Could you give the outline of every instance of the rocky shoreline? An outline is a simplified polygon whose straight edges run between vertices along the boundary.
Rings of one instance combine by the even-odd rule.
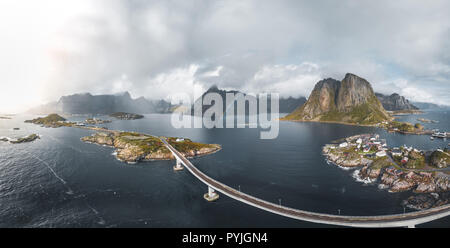
[[[130,113],[120,112],[116,112],[118,113],[113,113],[109,115],[109,116],[122,120],[133,120],[140,119],[144,118],[144,116],[139,114]]]
[[[40,136],[36,134],[31,134],[31,135],[24,137],[16,139],[13,139],[5,137],[0,137],[0,141],[7,142],[8,142],[12,144],[26,143],[31,142],[37,139],[40,139]]]
[[[368,136],[370,140],[370,144],[375,143],[382,146],[375,149],[364,146],[364,135],[358,135],[342,139],[340,144],[328,144],[323,147],[323,154],[328,161],[344,169],[354,169],[354,177],[359,181],[366,183],[377,184],[380,189],[385,189],[392,193],[409,191],[415,194],[404,202],[409,207],[415,209],[423,209],[438,206],[444,202],[448,202],[450,193],[450,174],[446,171],[438,169],[442,168],[446,168],[450,163],[448,156],[447,150],[442,151],[440,150],[429,153],[420,152],[412,148],[409,149],[409,157],[404,156],[408,151],[405,149],[402,150],[397,148],[393,149],[388,148],[372,136]],[[426,164],[427,171],[422,167],[419,169],[411,169],[419,163],[417,161],[434,164]],[[432,162],[437,152],[439,155],[439,163],[444,165],[440,168],[438,163]],[[403,151],[399,158],[403,161],[402,165],[398,165],[396,157],[400,151]],[[415,155],[417,160],[409,164],[403,160],[413,161]],[[418,155],[422,154],[423,158]],[[433,194],[431,198],[429,194]]]
[[[101,124],[111,123],[113,121],[109,120],[105,120],[94,118],[89,118],[84,121],[85,125],[86,124],[92,125]]]
[[[81,140],[85,142],[112,147],[116,149],[114,153],[118,160],[129,163],[134,163],[143,161],[166,160],[170,160],[175,159],[173,155],[165,146],[159,138],[151,135],[129,132],[110,131],[112,132],[99,132],[87,137],[82,137]],[[215,144],[204,144],[193,142],[189,139],[173,138],[167,138],[168,142],[185,156],[190,157],[200,156],[210,154],[220,150],[222,146]]]

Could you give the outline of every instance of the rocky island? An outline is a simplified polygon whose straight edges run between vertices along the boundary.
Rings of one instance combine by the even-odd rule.
[[[423,123],[440,123],[437,121],[428,119],[422,118],[418,118],[417,120]]]
[[[32,134],[26,137],[20,138],[19,138],[16,140],[10,140],[10,143],[14,144],[23,143],[31,142],[37,139],[40,139],[39,135],[35,134]]]
[[[56,128],[64,126],[70,126],[68,127],[75,125],[75,123],[69,122],[66,121],[66,119],[57,114],[51,114],[45,117],[41,117],[34,119],[30,120],[26,120],[25,123],[31,123],[43,126],[43,127],[47,127]]]
[[[125,120],[131,120],[140,119],[144,118],[144,116],[139,114],[130,113],[120,112],[115,112],[117,113],[110,114],[110,116],[118,119]]]
[[[8,119],[6,120],[12,119],[10,117],[2,116],[0,116],[0,119]]]
[[[398,148],[388,148],[385,140],[379,139],[378,135],[365,134],[352,136],[323,146],[323,153],[329,161],[343,168],[351,169],[352,168],[356,169],[353,175],[360,181],[367,183],[372,183],[379,182],[379,188],[387,189],[391,192],[413,191],[415,193],[433,193],[439,197],[432,202],[441,203],[446,203],[449,198],[445,198],[443,193],[450,191],[450,171],[445,169],[450,165],[450,155],[448,149],[438,149],[435,151],[421,151],[412,147],[403,146]],[[412,208],[417,208],[417,205],[412,204],[416,199],[410,198],[407,205]],[[426,197],[420,196],[420,199],[432,199]],[[424,206],[428,205],[420,201],[415,201],[420,203]]]
[[[55,128],[64,126],[73,127],[97,131],[94,135],[80,138],[82,141],[106,146],[114,147],[117,159],[125,162],[132,163],[141,161],[164,160],[174,159],[173,155],[165,146],[162,142],[159,137],[141,133],[110,130],[105,128],[85,126],[81,123],[68,122],[63,118],[56,114],[50,114],[49,116],[26,121],[24,122],[37,124],[42,126]],[[192,157],[210,154],[220,150],[222,146],[215,144],[206,144],[198,143],[186,138],[175,138],[171,137],[166,139],[173,147],[187,157]],[[30,137],[20,141],[23,142],[34,137]],[[92,119],[92,122],[100,122],[96,119]],[[121,114],[117,116],[125,117]],[[130,118],[133,116],[129,116],[125,118]]]
[[[84,123],[92,125],[101,124],[110,123],[113,121],[109,120],[105,120],[94,118],[89,118],[85,120]]]
[[[131,132],[108,131],[110,132],[99,132],[89,136],[80,138],[82,141],[116,148],[115,152],[117,159],[125,162],[132,163],[141,161],[164,160],[174,159],[173,155],[165,146],[159,138],[151,135]],[[221,149],[221,146],[216,144],[204,144],[191,141],[190,139],[176,138],[170,137],[172,138],[166,138],[169,143],[186,157],[192,157],[209,154],[213,153]]]
[[[409,115],[414,114],[423,114],[424,112],[420,110],[409,109],[411,110],[404,110],[388,111],[388,112],[390,115],[395,116]]]
[[[4,137],[0,137],[0,141],[7,142],[9,141],[10,143],[15,144],[31,142],[35,140],[40,138],[39,135],[35,134],[28,135],[30,136],[14,139]]]

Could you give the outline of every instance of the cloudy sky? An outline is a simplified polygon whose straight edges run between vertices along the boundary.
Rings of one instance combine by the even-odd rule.
[[[33,105],[56,100],[62,95],[84,92],[99,94],[129,91],[133,97],[168,98],[175,92],[198,93],[215,84],[221,87],[257,93],[263,91],[278,92],[283,96],[307,96],[317,81],[328,76],[341,80],[348,71],[367,79],[379,93],[397,92],[413,100],[450,105],[450,1],[333,1],[266,1],[262,0],[216,1],[182,0],[178,1],[54,0],[0,0],[0,112],[21,111]]]

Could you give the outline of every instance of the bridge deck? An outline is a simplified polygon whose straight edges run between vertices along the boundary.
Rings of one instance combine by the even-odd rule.
[[[232,198],[253,206],[273,213],[292,218],[317,223],[361,227],[397,227],[412,226],[444,217],[450,215],[450,204],[426,210],[394,215],[366,216],[352,216],[334,215],[318,213],[295,209],[283,206],[263,200],[241,192],[209,177],[199,170],[179,152],[175,149],[163,138],[161,140],[174,155],[174,156],[180,160],[191,173],[201,181],[210,187]]]

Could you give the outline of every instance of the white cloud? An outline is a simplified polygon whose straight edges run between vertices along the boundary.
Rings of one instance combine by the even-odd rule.
[[[144,92],[136,92],[136,93],[145,93],[145,95],[151,95],[153,99],[165,99],[170,100],[174,103],[176,103],[181,99],[177,98],[177,94],[186,94],[190,96],[192,101],[195,97],[195,96],[199,96],[206,90],[201,82],[197,79],[196,74],[198,70],[199,66],[195,64],[193,64],[186,67],[177,68],[170,71],[166,73],[161,73],[153,77],[148,80],[148,87],[144,88]]]
[[[346,72],[352,72],[365,78],[384,93],[400,92],[405,88],[413,88],[433,95],[432,101],[450,104],[449,82],[450,76],[450,26],[450,1],[440,0],[431,2],[401,0],[376,2],[370,1],[296,1],[292,0],[274,1],[258,0],[236,1],[127,1],[123,0],[75,1],[49,0],[5,0],[0,2],[0,71],[3,89],[0,93],[0,108],[23,109],[44,100],[56,100],[62,95],[88,91],[102,93],[129,88],[134,96],[160,97],[168,92],[160,88],[160,81],[174,81],[174,87],[218,84],[219,87],[240,89],[278,91],[283,95],[309,95],[312,83],[324,77],[342,78]],[[390,87],[382,83],[399,79],[404,79],[407,85]],[[181,83],[173,76],[182,74],[187,83]],[[189,70],[190,65],[198,65],[193,76]],[[306,65],[306,61],[313,61],[318,68]],[[27,97],[19,101],[17,96],[26,93]],[[122,73],[128,76],[126,83],[121,78]],[[406,91],[413,98],[414,90]]]
[[[414,87],[405,87],[407,88],[403,88],[400,92],[400,94],[411,100],[415,101],[424,102],[430,102],[431,99],[433,99],[433,95],[425,90],[416,88]],[[438,103],[440,102],[435,102]]]
[[[298,65],[293,64],[285,65],[275,64],[277,65],[268,65],[264,66],[254,74],[253,78],[248,81],[243,88],[244,91],[256,93],[265,92],[278,92],[282,97],[295,96],[293,97],[304,96],[309,96],[309,94],[317,82],[322,79],[322,76],[318,65],[310,62],[305,62]]]

